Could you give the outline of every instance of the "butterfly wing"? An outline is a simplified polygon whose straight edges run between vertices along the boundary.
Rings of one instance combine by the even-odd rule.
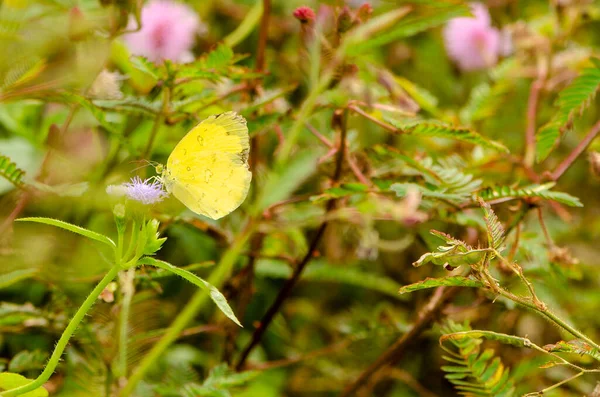
[[[168,159],[167,166],[163,179],[168,190],[193,212],[215,219],[219,219],[236,209],[244,200],[248,192],[251,180],[251,173],[248,166],[249,138],[245,119],[234,112],[225,113],[208,117],[188,133],[175,148]]]

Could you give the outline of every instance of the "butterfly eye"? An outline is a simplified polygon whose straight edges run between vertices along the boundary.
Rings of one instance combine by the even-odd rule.
[[[161,164],[157,164],[155,167],[155,169],[158,174],[162,174],[162,173],[164,170],[164,166]]]

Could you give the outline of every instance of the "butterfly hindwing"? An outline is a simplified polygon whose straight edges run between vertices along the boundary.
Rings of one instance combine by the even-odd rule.
[[[236,209],[245,199],[250,185],[251,175],[248,166],[249,138],[245,119],[233,112],[229,112],[214,116],[210,116],[189,132],[174,149],[167,161],[166,186],[181,202],[194,212],[215,219],[221,218]]]

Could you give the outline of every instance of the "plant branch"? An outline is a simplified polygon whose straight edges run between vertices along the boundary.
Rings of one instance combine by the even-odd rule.
[[[202,310],[209,301],[209,294],[203,290],[197,291],[179,314],[160,340],[148,353],[141,361],[139,365],[128,381],[127,385],[123,388],[119,394],[120,397],[128,397],[132,395],[137,385],[144,377],[150,368],[163,353],[180,335],[189,322],[191,322],[198,312]],[[223,255],[219,263],[209,277],[208,282],[218,289],[222,286],[225,281],[229,276],[233,267],[256,226],[251,218],[244,229],[237,237],[229,248]]]
[[[364,371],[360,374],[358,378],[343,390],[339,397],[350,397],[366,385],[370,378],[376,373],[389,365],[393,365],[399,361],[405,351],[424,330],[427,329],[444,307],[459,291],[459,287],[438,287],[423,309],[419,311],[419,315],[417,320],[407,332],[392,345],[373,363]]]
[[[574,162],[583,152],[593,140],[597,135],[600,131],[600,120],[595,124],[594,124],[588,133],[584,138],[573,150],[556,168],[551,175],[551,179],[555,181],[561,177],[570,167]]]
[[[142,158],[147,159],[151,154],[153,145],[158,131],[165,120],[167,116],[169,107],[170,99],[171,94],[169,86],[165,85],[163,93],[163,98],[162,105],[160,113],[156,115],[155,119],[150,135],[147,145],[143,153]]]
[[[121,268],[119,265],[114,265],[110,270],[95,287],[77,311],[58,341],[52,355],[49,360],[43,372],[33,381],[27,384],[11,390],[5,391],[0,393],[0,397],[14,397],[35,390],[43,385],[47,381],[48,381],[59,363],[62,355],[69,341],[79,326],[85,316],[105,288],[117,275]]]
[[[303,271],[313,257],[328,224],[326,219],[318,229],[310,244],[309,249],[301,261],[294,269],[292,274],[279,292],[274,302],[269,308],[254,331],[250,342],[243,351],[236,366],[237,371],[242,369],[249,354],[261,340],[263,335],[275,316],[281,308],[284,302],[290,295],[294,287],[298,282]],[[332,181],[334,185],[340,180],[346,145],[347,125],[348,110],[339,110],[334,113],[334,123],[338,126],[340,133],[340,146],[338,150],[335,169]],[[326,207],[326,214],[332,211],[335,207],[336,200],[329,200]]]

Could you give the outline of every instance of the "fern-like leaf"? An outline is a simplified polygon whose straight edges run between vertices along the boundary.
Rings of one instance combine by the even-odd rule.
[[[16,166],[17,165],[8,157],[0,154],[0,175],[14,185],[19,188],[24,188],[24,183],[23,178],[26,172]]]
[[[556,102],[557,112],[553,118],[540,129],[536,137],[536,154],[538,163],[545,160],[557,144],[559,139],[563,132],[571,127],[575,117],[582,114],[585,109],[589,107],[596,94],[600,88],[600,67],[584,69],[581,75],[576,78],[569,86],[560,93]]]
[[[478,197],[478,200],[484,212],[484,218],[486,226],[488,239],[488,246],[496,250],[501,250],[505,239],[505,233],[504,228],[500,222],[494,211],[492,210],[491,206],[482,199]]]
[[[555,186],[554,181],[540,185],[530,185],[519,188],[513,188],[508,186],[494,187],[489,187],[478,192],[477,195],[485,200],[490,200],[502,198],[515,198],[529,198],[538,197],[547,200],[551,200],[573,207],[582,207],[583,205],[578,198],[563,192],[557,192],[549,190]]]
[[[462,141],[477,145],[497,151],[507,153],[508,149],[500,143],[489,139],[483,136],[477,132],[465,127],[452,126],[435,122],[421,122],[407,125],[393,120],[386,120],[406,134],[425,137],[436,137]]]
[[[450,355],[442,357],[453,364],[442,366],[442,370],[446,373],[446,379],[452,383],[460,395],[471,397],[508,397],[513,396],[515,389],[513,382],[509,378],[509,372],[504,366],[500,358],[496,357],[493,349],[481,349],[482,339],[476,337],[470,338],[445,338],[453,334],[472,330],[468,324],[459,324],[449,321],[442,329],[443,336],[440,340],[441,347]],[[444,339],[449,344],[443,344]]]

